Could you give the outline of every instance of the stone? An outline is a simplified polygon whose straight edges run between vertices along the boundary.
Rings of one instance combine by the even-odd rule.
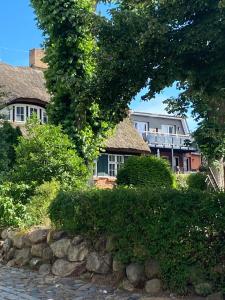
[[[145,272],[146,276],[148,279],[159,278],[160,276],[160,267],[159,263],[155,260],[154,259],[150,259],[146,261],[145,266]]]
[[[129,281],[131,283],[136,287],[144,283],[145,277],[144,266],[140,264],[136,263],[132,263],[126,267],[126,274]]]
[[[112,259],[111,254],[101,255],[95,252],[93,252],[89,254],[87,258],[87,262],[86,267],[88,271],[93,272],[99,274],[106,274],[110,272],[111,271]]]
[[[29,263],[30,267],[33,269],[38,269],[39,267],[42,263],[43,262],[41,258],[32,258]]]
[[[89,252],[89,250],[86,243],[83,242],[83,243],[75,245],[73,245],[71,244],[68,249],[68,260],[71,261],[84,261],[86,258]]]
[[[44,248],[42,254],[42,256],[43,260],[47,261],[51,261],[53,258],[53,253],[52,249],[48,246]]]
[[[127,279],[123,281],[121,285],[121,288],[127,291],[132,292],[136,289],[135,288]]]
[[[18,232],[15,232],[15,233],[12,237],[13,244],[15,248],[21,249],[25,247],[29,247],[31,244],[29,240],[27,235],[24,235]]]
[[[155,295],[159,294],[162,290],[162,284],[161,280],[157,279],[152,279],[148,281],[145,284],[145,289],[146,293],[148,293],[154,296]]]
[[[53,255],[57,257],[58,258],[63,258],[67,256],[68,249],[71,244],[71,240],[67,238],[66,238],[59,240],[51,244],[50,246],[53,252]]]
[[[4,240],[8,238],[8,234],[13,230],[9,228],[10,229],[4,229],[1,233],[1,238]]]
[[[0,240],[0,249],[2,249],[4,242],[3,240]]]
[[[33,256],[38,257],[42,257],[44,248],[48,247],[47,246],[47,244],[45,243],[39,243],[41,244],[36,244],[32,245],[31,250],[32,257]]]
[[[105,252],[106,246],[106,239],[104,237],[100,237],[96,242],[94,247],[97,252]]]
[[[71,262],[68,261],[64,259],[59,259],[55,261],[52,267],[52,273],[57,276],[64,277],[66,277],[74,273],[78,267],[79,268],[82,264],[83,266],[83,263]]]
[[[32,244],[36,244],[40,243],[45,242],[47,241],[47,237],[49,230],[47,229],[37,229],[33,230],[33,231],[29,233],[29,240],[30,240]]]
[[[15,248],[10,248],[10,249],[5,255],[5,260],[8,261],[12,260],[14,258],[15,254]]]
[[[118,260],[114,258],[113,261],[113,272],[120,272],[120,273],[125,271],[125,265]]]
[[[108,237],[106,241],[106,245],[105,248],[107,252],[111,252],[115,250],[116,246],[116,241],[115,237],[111,236],[109,237]]]
[[[43,276],[48,275],[51,273],[51,265],[49,264],[42,264],[39,268],[39,274]]]
[[[76,246],[77,245],[78,245],[84,241],[84,238],[82,236],[78,235],[79,236],[75,236],[72,241],[72,245]]]
[[[47,237],[47,243],[50,244],[53,242],[66,237],[67,235],[67,233],[63,231],[49,231]]]
[[[16,266],[16,262],[15,259],[13,259],[9,261],[8,260],[7,267],[15,267]]]
[[[200,296],[205,296],[203,297],[210,295],[212,292],[212,284],[208,282],[204,282],[202,283],[196,284],[194,287],[195,293]]]
[[[23,248],[25,249],[17,250],[15,252],[15,259],[16,265],[20,266],[24,266],[24,265],[28,264],[31,257],[30,249],[28,248]]]
[[[206,300],[223,300],[224,299],[223,294],[222,292],[217,292],[219,293],[215,293],[208,296]]]
[[[3,253],[6,253],[11,249],[12,245],[12,240],[8,238],[7,237],[4,241],[4,245],[3,243],[2,249]]]

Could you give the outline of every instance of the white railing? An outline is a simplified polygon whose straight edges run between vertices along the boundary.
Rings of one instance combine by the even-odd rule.
[[[143,138],[147,141],[150,146],[164,147],[167,148],[178,148],[191,149],[196,150],[196,147],[192,145],[193,141],[192,137],[189,135],[173,134],[163,133],[159,133],[148,131],[149,132],[143,132],[142,134]]]

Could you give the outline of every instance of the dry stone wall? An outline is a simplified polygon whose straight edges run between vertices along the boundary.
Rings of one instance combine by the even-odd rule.
[[[36,228],[28,232],[23,232],[10,229],[0,230],[0,261],[10,267],[20,267],[29,266],[31,269],[36,270],[43,276],[51,274],[61,277],[74,276],[83,279],[89,279],[103,281],[108,277],[110,283],[120,287],[131,292],[137,289],[141,289],[150,295],[154,296],[162,293],[164,288],[161,278],[160,267],[157,261],[153,259],[146,260],[145,264],[131,263],[126,266],[111,255],[114,249],[113,239],[110,237],[107,239],[100,239],[94,244],[80,236],[71,236],[62,231],[55,231],[44,228]],[[203,283],[195,287],[195,290],[198,295],[205,296],[212,294],[212,286],[208,283]],[[216,299],[220,299],[218,294]],[[213,299],[210,295],[208,299]]]

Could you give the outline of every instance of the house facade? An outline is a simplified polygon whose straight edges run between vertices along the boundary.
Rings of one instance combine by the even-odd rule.
[[[198,171],[201,165],[201,156],[195,143],[190,133],[186,119],[178,117],[167,115],[154,114],[142,112],[131,112],[131,118],[133,125],[146,142],[150,149],[152,154],[167,160],[170,164],[173,170],[176,171],[185,172]]]

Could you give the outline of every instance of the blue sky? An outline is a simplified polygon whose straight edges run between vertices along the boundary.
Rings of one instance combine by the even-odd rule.
[[[43,40],[42,34],[36,25],[35,16],[28,0],[8,0],[6,1],[2,0],[0,7],[0,61],[10,64],[19,66],[24,66],[28,65],[29,49],[40,47]],[[137,96],[135,100],[131,104],[131,109],[138,111],[142,111],[156,113],[165,113],[165,107],[162,103],[164,99],[177,95],[177,91],[175,87],[165,89],[160,95],[157,95],[156,99],[148,102],[144,102],[140,100],[140,95]],[[105,15],[108,7],[104,5],[99,5],[98,11]],[[189,119],[189,127],[193,130],[196,126],[192,119]]]

